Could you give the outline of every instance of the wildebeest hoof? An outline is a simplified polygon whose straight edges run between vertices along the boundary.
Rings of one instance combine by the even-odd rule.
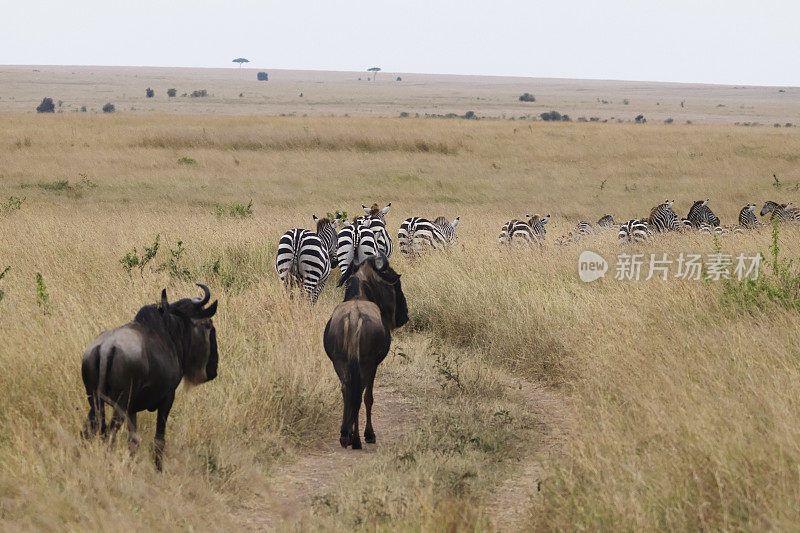
[[[365,442],[368,443],[372,444],[376,443],[376,437],[374,433],[375,432],[365,432],[364,437]]]
[[[344,436],[340,436],[339,442],[340,440],[340,445],[344,448],[346,448],[348,446],[349,442],[348,443],[348,438]]]
[[[357,437],[353,439],[352,444],[352,449],[354,450],[358,449],[362,449],[362,447],[360,439]]]

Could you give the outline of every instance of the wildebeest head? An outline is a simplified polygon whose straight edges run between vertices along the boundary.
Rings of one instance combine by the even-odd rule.
[[[173,321],[179,325],[179,341],[183,347],[183,365],[184,377],[192,384],[199,384],[213,379],[217,376],[218,356],[216,333],[212,318],[217,310],[217,300],[205,308],[210,298],[210,291],[205,285],[197,284],[205,292],[202,298],[185,298],[169,304],[166,293],[166,289],[162,290],[160,311],[166,320]]]
[[[357,298],[365,298],[376,304],[380,310],[385,324],[393,329],[402,326],[408,322],[408,312],[407,303],[402,288],[399,274],[391,268],[387,257],[382,252],[377,255],[368,257],[359,267],[353,268],[352,263],[339,282],[339,286],[346,282],[345,301]]]

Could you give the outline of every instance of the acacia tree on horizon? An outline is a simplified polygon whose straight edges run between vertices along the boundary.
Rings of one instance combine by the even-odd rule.
[[[244,63],[248,63],[251,62],[247,59],[242,57],[240,57],[233,60],[231,61],[237,63],[238,63],[240,68],[241,68]]]
[[[368,72],[373,72],[373,81],[375,81],[377,76],[377,73],[382,70],[381,69],[380,67],[372,67],[367,69]]]

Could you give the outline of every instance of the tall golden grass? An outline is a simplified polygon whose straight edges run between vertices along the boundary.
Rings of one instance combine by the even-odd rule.
[[[596,124],[528,124],[498,121],[325,118],[134,117],[118,116],[55,116],[7,115],[0,118],[0,199],[24,198],[21,208],[0,212],[0,269],[12,267],[0,284],[0,516],[6,529],[242,528],[242,516],[268,495],[272,468],[335,436],[340,409],[337,381],[320,345],[322,327],[341,295],[331,279],[316,307],[286,295],[272,269],[277,239],[287,228],[312,226],[311,215],[342,209],[358,215],[361,203],[392,201],[388,222],[393,234],[406,216],[461,216],[458,244],[445,253],[391,258],[403,278],[412,320],[396,339],[411,359],[391,356],[377,382],[376,401],[384,378],[416,400],[421,418],[405,438],[384,445],[315,506],[312,527],[486,528],[494,510],[483,505],[493,488],[512,472],[536,427],[522,399],[502,387],[497,368],[546,383],[562,393],[576,425],[560,453],[547,457],[541,496],[528,502],[531,528],[722,529],[786,529],[800,520],[798,377],[797,313],[778,306],[742,307],[725,304],[721,283],[680,281],[580,282],[576,270],[578,253],[587,247],[611,259],[622,249],[651,253],[712,253],[713,240],[697,235],[670,235],[636,248],[620,248],[613,232],[592,236],[572,247],[558,248],[551,243],[582,219],[594,221],[607,212],[624,221],[670,197],[682,216],[694,200],[707,198],[724,223],[733,223],[743,204],[771,199],[798,204],[800,134],[788,129]],[[78,370],[83,349],[99,331],[125,323],[166,286],[171,298],[196,294],[192,281],[207,282],[221,305],[217,318],[221,357],[219,379],[179,395],[167,429],[166,473],[157,475],[145,448],[132,460],[124,447],[82,443],[77,435],[87,408]],[[547,246],[540,250],[500,249],[495,240],[504,221],[534,212],[552,214]],[[159,234],[162,248],[151,267],[127,275],[118,260],[135,246],[140,253]],[[721,240],[724,252],[766,253],[771,239],[767,230]],[[178,279],[157,268],[180,239],[187,251],[181,260],[192,279]],[[435,354],[463,358],[464,386],[443,382]],[[216,205],[252,201],[252,218],[217,216]],[[800,256],[799,231],[785,228],[780,237],[781,255]],[[50,299],[38,306],[35,273],[40,272]],[[143,442],[152,438],[153,417],[141,416]],[[41,186],[68,179],[69,188]]]

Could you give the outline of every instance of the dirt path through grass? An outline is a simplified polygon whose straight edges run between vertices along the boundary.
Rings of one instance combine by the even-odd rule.
[[[267,498],[257,507],[242,511],[241,525],[248,530],[287,530],[302,528],[303,521],[312,515],[315,499],[330,493],[347,473],[375,453],[379,448],[396,445],[412,431],[419,407],[407,396],[408,391],[393,379],[393,386],[377,387],[374,414],[378,444],[364,444],[364,450],[342,449],[338,442],[338,434],[333,434],[320,446],[289,464],[280,467],[271,475]],[[535,383],[507,375],[496,369],[492,369],[507,389],[507,393],[516,403],[525,405],[537,423],[525,433],[520,462],[511,468],[512,475],[493,490],[487,500],[485,510],[491,525],[499,531],[523,529],[532,498],[536,497],[539,482],[546,476],[546,460],[549,453],[558,449],[571,428],[571,421],[564,397],[559,393]],[[363,432],[364,410],[362,406],[360,427]]]
[[[290,464],[278,468],[271,477],[270,489],[271,497],[262,507],[249,513],[243,524],[248,529],[257,530],[266,528],[282,530],[289,529],[310,512],[316,497],[325,493],[351,468],[377,450],[377,446],[385,446],[402,438],[412,425],[415,414],[415,406],[399,391],[393,388],[383,388],[377,385],[375,391],[375,403],[373,409],[373,417],[377,439],[377,444],[368,444],[362,440],[363,450],[344,449],[340,446],[337,433],[332,435],[324,444]],[[363,436],[365,411],[362,405],[359,428]]]
[[[540,484],[547,474],[547,459],[549,455],[561,449],[565,440],[574,426],[574,421],[569,410],[567,401],[563,394],[536,383],[521,379],[508,377],[507,386],[524,398],[537,422],[536,426],[530,433],[522,459],[513,469],[513,473],[492,495],[486,502],[486,511],[494,528],[498,531],[523,531],[533,499],[538,497],[541,488]]]

